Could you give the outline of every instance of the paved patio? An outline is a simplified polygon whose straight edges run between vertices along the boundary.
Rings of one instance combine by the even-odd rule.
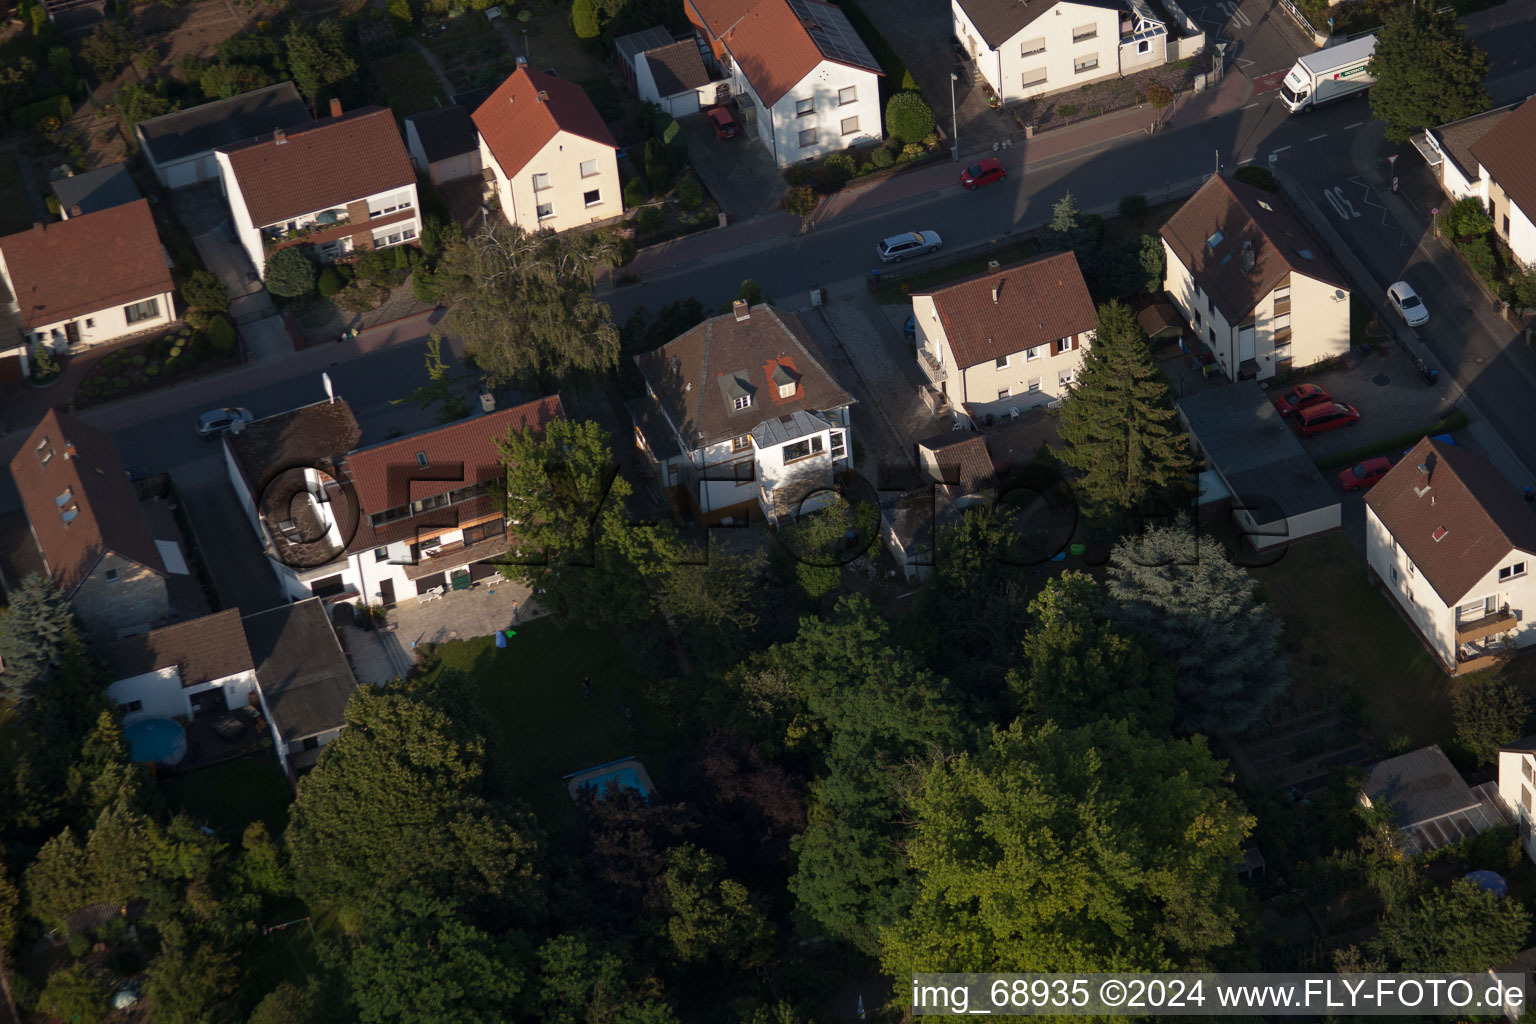
[[[486,636],[547,614],[530,599],[530,588],[503,579],[487,580],[466,590],[447,592],[435,599],[414,598],[402,601],[387,614],[388,632],[379,636],[392,636],[402,652],[414,663],[414,649],[423,644]]]

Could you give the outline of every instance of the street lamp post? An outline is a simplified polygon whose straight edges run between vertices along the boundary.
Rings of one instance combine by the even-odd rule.
[[[959,77],[953,71],[950,76],[951,84],[952,116],[952,130],[953,158],[954,162],[958,162],[958,132],[956,98],[956,84]]]

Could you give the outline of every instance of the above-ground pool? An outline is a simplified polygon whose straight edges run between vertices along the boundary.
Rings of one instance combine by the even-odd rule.
[[[636,791],[643,797],[648,798],[655,790],[648,773],[641,763],[632,758],[624,758],[566,776],[569,793],[574,801],[583,787],[594,787],[601,797],[612,782],[621,787]]]
[[[178,764],[184,758],[187,748],[186,732],[181,725],[169,719],[151,718],[134,723],[123,730],[124,736],[130,744],[131,759],[136,762],[156,762],[170,766]]]

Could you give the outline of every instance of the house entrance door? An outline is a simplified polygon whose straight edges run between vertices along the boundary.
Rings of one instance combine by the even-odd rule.
[[[388,608],[392,608],[396,606],[396,599],[394,581],[391,579],[386,579],[380,582],[379,591],[383,607]]]
[[[81,339],[78,321],[70,321],[65,326],[65,333],[67,342],[72,348],[80,344]]]
[[[1256,342],[1255,344],[1256,332],[1255,327],[1241,327],[1239,331],[1239,363],[1255,358]]]

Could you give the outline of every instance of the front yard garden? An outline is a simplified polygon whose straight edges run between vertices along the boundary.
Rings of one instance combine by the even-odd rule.
[[[217,315],[204,332],[175,324],[163,334],[116,349],[97,359],[75,392],[73,402],[78,409],[112,399],[140,393],[176,380],[224,369],[239,363],[235,330],[226,318]]]
[[[1105,79],[1072,91],[1037,97],[1006,105],[1006,113],[1014,119],[1020,128],[1033,127],[1036,132],[1065,126],[1144,103],[1150,103],[1159,110],[1171,103],[1176,96],[1193,89],[1195,79],[1211,70],[1213,61],[1207,52],[1196,56],[1120,78]]]
[[[561,777],[626,755],[641,759],[664,796],[667,786],[667,763],[676,746],[675,722],[666,718],[647,697],[647,680],[630,666],[622,645],[576,626],[563,629],[548,617],[518,626],[506,649],[496,649],[493,636],[439,644],[427,656],[429,678],[446,669],[460,670],[471,677],[479,704],[500,724],[503,734],[497,739],[519,792],[548,827],[569,818],[572,806]],[[592,679],[592,697],[583,696],[583,678]]]

